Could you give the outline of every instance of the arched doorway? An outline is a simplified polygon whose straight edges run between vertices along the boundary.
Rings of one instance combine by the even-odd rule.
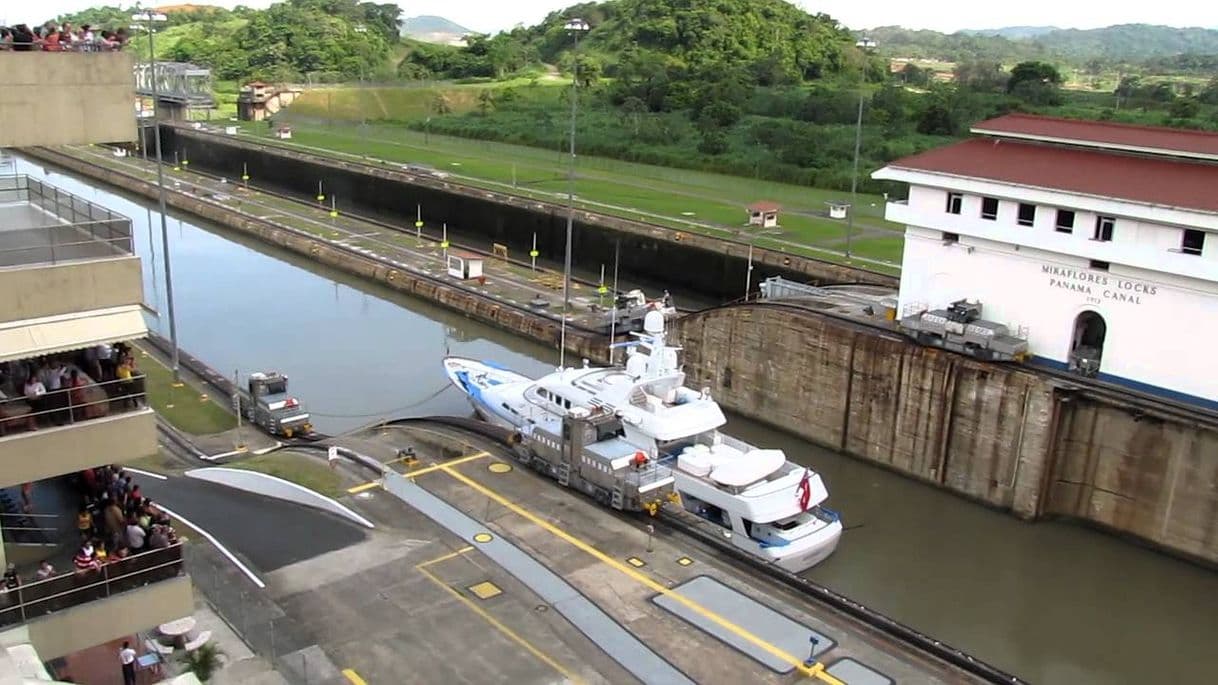
[[[1099,373],[1106,334],[1106,323],[1103,317],[1095,311],[1088,310],[1080,313],[1075,319],[1069,361],[1069,369],[1082,375],[1092,377]]]

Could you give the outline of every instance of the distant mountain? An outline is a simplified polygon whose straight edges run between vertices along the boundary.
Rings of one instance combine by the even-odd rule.
[[[1044,27],[1012,27],[990,30],[971,30],[948,34],[925,30],[914,30],[890,26],[859,32],[876,40],[880,51],[894,57],[912,57],[960,61],[980,59],[1004,62],[1031,59],[1044,59],[1080,64],[1093,60],[1134,62],[1186,54],[1218,54],[1218,30],[1201,28],[1183,28],[1143,24],[1127,24],[1087,30]]]
[[[1013,26],[993,29],[967,29],[959,32],[971,35],[988,36],[994,36],[1017,40],[1033,38],[1055,31],[1062,30],[1058,27],[1050,26]]]
[[[1143,24],[1125,24],[1090,30],[1062,29],[1040,36],[1034,39],[1050,53],[1066,59],[1078,59],[1141,60],[1183,54],[1218,54],[1218,30],[1195,27],[1183,28]]]
[[[424,42],[443,44],[462,44],[466,35],[474,32],[452,21],[442,17],[429,15],[423,15],[400,20],[400,35]]]

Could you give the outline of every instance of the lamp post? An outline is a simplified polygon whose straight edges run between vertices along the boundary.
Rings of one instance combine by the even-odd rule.
[[[172,366],[173,382],[179,382],[179,350],[176,327],[168,233],[166,219],[166,195],[163,170],[162,147],[159,132],[159,103],[153,23],[166,21],[166,15],[147,10],[141,10],[131,16],[133,21],[143,22],[148,32],[150,56],[149,63],[151,86],[151,94],[153,101],[153,131],[157,169],[158,198],[167,300],[167,314],[169,321],[172,352]]]
[[[857,191],[858,169],[861,146],[861,130],[865,91],[862,86],[865,79],[865,64],[864,69],[860,76],[858,109],[856,127],[856,136],[854,150],[851,192],[851,203],[847,214],[848,224],[846,238],[845,256],[848,260],[851,255],[851,245],[855,213],[857,205]],[[856,42],[855,46],[866,54],[870,54],[878,44],[870,38],[864,38]]]
[[[752,279],[754,246],[757,239],[763,236],[779,234],[780,231],[772,229],[761,229],[751,234],[748,243],[748,250],[746,272],[746,282],[744,292],[744,299],[747,301],[751,289]]]
[[[578,95],[578,54],[579,36],[590,28],[587,22],[578,18],[569,19],[563,28],[574,36],[574,45],[572,53],[573,72],[571,100],[570,139],[570,155],[568,175],[567,221],[565,243],[563,299],[562,319],[560,327],[560,368],[565,367],[565,350],[566,328],[570,299],[574,207],[575,173],[576,151],[575,145]]]

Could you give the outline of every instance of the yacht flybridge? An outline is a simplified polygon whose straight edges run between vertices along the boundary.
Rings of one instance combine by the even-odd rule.
[[[467,395],[477,413],[485,420],[518,431],[529,451],[545,456],[571,450],[564,442],[572,431],[562,429],[574,415],[584,427],[593,418],[596,424],[579,437],[580,451],[576,461],[552,472],[559,481],[571,478],[571,469],[618,473],[645,468],[662,469],[675,479],[675,488],[685,509],[721,527],[737,548],[797,573],[825,559],[836,547],[843,528],[836,513],[821,505],[829,496],[820,476],[809,468],[789,462],[781,450],[761,449],[720,432],[727,418],[706,389],[698,391],[685,387],[685,375],[679,367],[676,347],[666,345],[663,314],[655,310],[644,317],[644,332],[632,334],[638,339],[628,344],[625,367],[562,368],[535,380],[486,362],[450,357],[443,362],[450,380]]]

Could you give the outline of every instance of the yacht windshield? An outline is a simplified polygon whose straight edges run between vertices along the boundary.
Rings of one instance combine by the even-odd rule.
[[[715,430],[709,430],[689,436],[667,441],[657,441],[657,448],[658,454],[662,457],[670,457],[678,455],[686,448],[699,444],[709,446],[714,444],[714,440]]]

